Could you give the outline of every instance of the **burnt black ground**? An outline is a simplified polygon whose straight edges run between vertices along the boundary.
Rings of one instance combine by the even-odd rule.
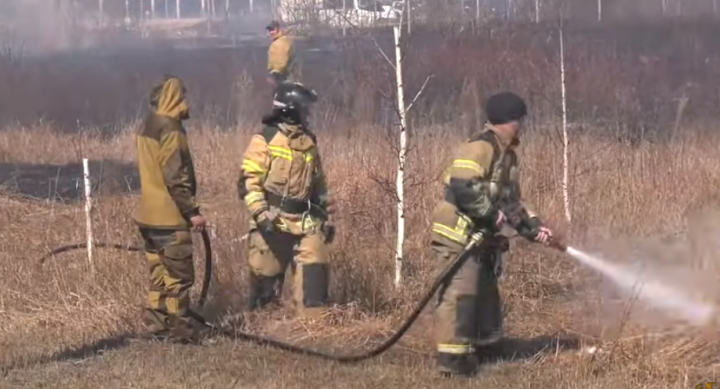
[[[0,188],[12,194],[28,198],[63,201],[74,201],[84,198],[83,164],[79,163],[60,165],[17,163],[0,163]],[[108,160],[89,161],[92,190],[95,195],[125,194],[134,193],[139,190],[139,178],[136,166],[118,161]]]

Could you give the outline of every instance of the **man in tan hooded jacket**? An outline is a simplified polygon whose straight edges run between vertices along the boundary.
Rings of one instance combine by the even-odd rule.
[[[197,332],[191,318],[189,291],[194,282],[193,244],[190,230],[201,231],[207,222],[200,213],[196,197],[197,187],[193,163],[182,121],[189,117],[189,109],[185,97],[185,87],[178,77],[168,77],[161,86],[155,87],[151,93],[151,105],[154,111],[150,113],[136,135],[137,158],[141,184],[141,200],[134,213],[134,218],[145,244],[145,254],[149,264],[151,285],[145,312],[146,324],[153,333],[185,342],[197,341]]]

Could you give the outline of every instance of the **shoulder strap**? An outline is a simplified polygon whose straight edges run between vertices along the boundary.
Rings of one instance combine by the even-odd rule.
[[[474,136],[467,141],[472,142],[482,141],[490,143],[493,149],[493,157],[491,163],[491,170],[493,170],[495,164],[498,160],[500,156],[501,152],[495,135],[492,131],[484,131]]]
[[[311,138],[311,139],[317,148],[318,145],[317,138],[315,134],[311,131],[308,129],[306,129],[304,130],[307,136]]]
[[[265,139],[266,143],[270,143],[270,142],[275,136],[278,132],[279,130],[276,126],[272,125],[266,125],[260,133],[263,137]]]

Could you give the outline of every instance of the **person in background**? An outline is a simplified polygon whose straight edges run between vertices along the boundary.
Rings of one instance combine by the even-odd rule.
[[[277,87],[282,82],[288,80],[293,69],[294,63],[294,45],[293,41],[283,30],[278,21],[273,20],[265,27],[272,40],[268,52],[268,81],[273,87]]]

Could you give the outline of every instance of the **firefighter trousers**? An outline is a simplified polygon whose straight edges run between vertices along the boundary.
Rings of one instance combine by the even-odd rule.
[[[459,356],[474,354],[476,347],[488,346],[498,341],[503,335],[503,314],[502,303],[498,285],[498,274],[502,251],[481,245],[470,252],[466,261],[456,274],[441,287],[435,309],[436,332],[435,336],[438,354]],[[460,252],[439,244],[433,244],[432,248],[444,266],[447,266]]]
[[[310,317],[317,317],[321,316],[328,304],[330,274],[324,235],[317,230],[306,234],[296,235],[285,232],[263,233],[255,229],[250,232],[249,241],[249,256],[248,260],[251,290],[249,306],[250,310],[262,307],[269,303],[279,301],[283,286],[286,270],[290,267],[293,277],[293,303],[301,316]]]
[[[194,282],[193,245],[190,230],[169,230],[145,228],[141,227],[140,232],[144,242],[144,249],[149,268],[150,278],[150,288],[147,298],[147,305],[145,309],[145,321],[150,330],[154,332],[161,332],[168,331],[181,338],[191,337],[194,333],[194,329],[190,312],[190,290]]]

